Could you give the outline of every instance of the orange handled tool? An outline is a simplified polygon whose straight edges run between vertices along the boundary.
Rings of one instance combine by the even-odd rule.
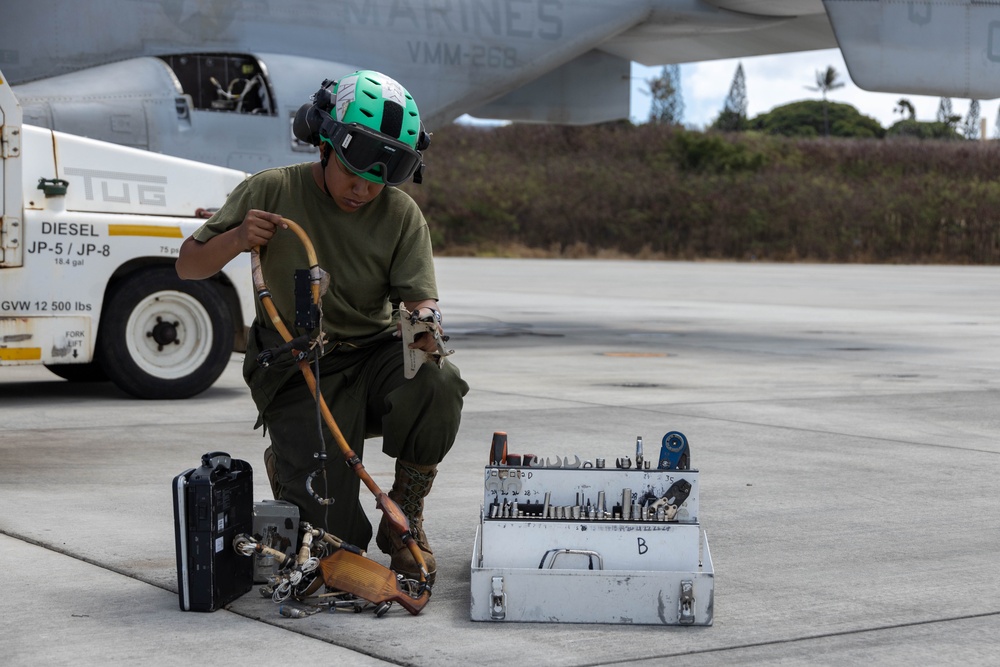
[[[400,535],[403,543],[412,554],[420,570],[420,581],[426,584],[429,574],[421,550],[411,535],[408,520],[396,502],[380,489],[365,469],[359,456],[353,451],[340,430],[321,393],[317,392],[317,382],[307,360],[294,348],[292,352],[304,377],[309,390],[316,399],[323,419],[348,464],[375,497],[377,506],[384,514],[392,529]],[[273,302],[263,276],[260,259],[260,246],[251,249],[251,264],[254,287],[258,298],[275,328],[286,342],[292,341],[293,336],[281,318]],[[314,247],[305,231],[296,222],[282,217],[282,224],[295,233],[304,246],[308,256],[312,299],[315,306],[320,304],[322,271],[319,267]]]

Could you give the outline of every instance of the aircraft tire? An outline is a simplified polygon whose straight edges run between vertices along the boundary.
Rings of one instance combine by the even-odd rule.
[[[111,289],[106,300],[97,341],[97,357],[105,373],[123,391],[141,399],[176,399],[189,398],[209,388],[219,377],[231,358],[234,332],[233,318],[219,284],[209,281],[184,281],[179,278],[172,267],[158,267],[140,271],[125,278]]]

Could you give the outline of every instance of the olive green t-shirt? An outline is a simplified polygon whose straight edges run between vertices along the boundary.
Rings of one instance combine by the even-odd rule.
[[[413,301],[438,299],[429,230],[419,207],[407,194],[393,187],[386,187],[374,200],[353,213],[344,212],[314,181],[311,162],[262,171],[250,177],[234,189],[221,209],[192,235],[196,240],[204,242],[240,224],[250,208],[279,214],[302,227],[314,245],[319,266],[331,275],[330,288],[322,298],[323,328],[333,342],[375,335],[394,327],[392,300]],[[294,321],[294,270],[310,268],[302,241],[291,230],[279,229],[269,243],[260,249],[261,269],[274,303],[289,328]],[[273,329],[273,325],[257,303],[257,324]]]

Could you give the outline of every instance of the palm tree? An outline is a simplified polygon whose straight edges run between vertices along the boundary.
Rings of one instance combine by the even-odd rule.
[[[894,109],[894,113],[899,113],[902,118],[906,113],[909,120],[915,120],[915,109],[911,102],[905,98],[901,98]]]
[[[817,82],[815,87],[805,86],[809,90],[821,92],[823,97],[824,127],[824,132],[825,136],[829,136],[829,129],[827,99],[827,93],[844,86],[844,83],[836,80],[839,78],[839,72],[832,66],[828,66],[824,72],[817,71],[815,81]]]

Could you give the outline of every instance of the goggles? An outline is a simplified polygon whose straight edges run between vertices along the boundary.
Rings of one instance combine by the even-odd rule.
[[[386,185],[397,186],[411,179],[422,164],[420,153],[406,144],[373,131],[361,125],[337,123],[329,139],[338,157],[352,170],[360,174],[368,174],[379,167],[381,171],[370,174],[380,178]]]

